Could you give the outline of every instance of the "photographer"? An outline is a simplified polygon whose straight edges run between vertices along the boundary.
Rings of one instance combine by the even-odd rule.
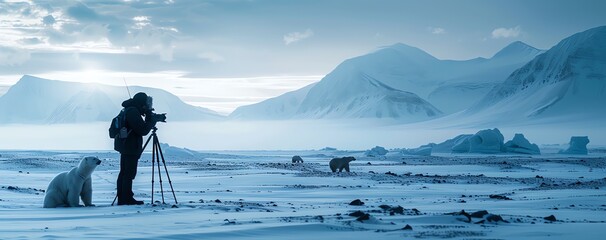
[[[115,139],[115,150],[121,153],[120,162],[120,170],[117,181],[117,187],[118,205],[140,205],[144,202],[134,199],[132,189],[133,181],[137,173],[137,169],[138,161],[142,153],[143,136],[147,135],[155,126],[157,121],[165,121],[165,115],[153,114],[152,99],[142,92],[138,92],[134,97],[123,102],[122,105],[124,107],[126,127],[129,133],[125,139]],[[141,118],[145,115],[145,121]]]

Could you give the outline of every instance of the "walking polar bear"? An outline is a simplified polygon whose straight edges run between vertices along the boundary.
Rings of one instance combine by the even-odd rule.
[[[336,172],[337,170],[341,173],[344,168],[346,171],[346,172],[350,172],[349,163],[356,160],[355,158],[350,156],[350,157],[337,158],[333,158],[329,163],[329,166],[332,172]]]
[[[95,169],[101,162],[97,157],[88,156],[82,159],[78,167],[74,167],[71,171],[59,173],[49,184],[45,195],[43,208],[70,207],[81,207],[80,202],[80,197],[85,206],[94,206],[92,203],[92,184],[91,175]]]

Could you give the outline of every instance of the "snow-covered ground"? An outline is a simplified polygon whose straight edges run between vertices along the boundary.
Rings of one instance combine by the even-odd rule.
[[[110,206],[115,194],[115,183],[118,171],[118,155],[112,152],[86,152],[0,151],[0,239],[58,238],[197,239],[408,239],[413,238],[488,239],[600,239],[606,232],[606,154],[603,149],[591,149],[588,156],[557,155],[543,148],[545,154],[540,156],[509,155],[443,154],[427,157],[413,157],[390,153],[385,157],[365,157],[358,151],[228,151],[199,154],[189,157],[166,150],[166,160],[178,203],[173,198],[167,180],[163,174],[165,204],[151,204],[151,157],[147,154],[142,157],[134,185],[135,197],[147,203],[141,206]],[[44,192],[49,181],[58,173],[77,165],[81,158],[88,155],[97,156],[104,161],[93,174],[93,202],[97,207],[46,209],[42,208]],[[328,167],[329,159],[342,156],[354,156],[358,159],[351,164],[352,173],[331,173]],[[508,221],[489,222],[482,218],[468,218],[458,213],[462,210],[470,214],[483,209]],[[154,201],[162,201],[156,174]],[[357,211],[369,214],[367,221],[349,215]],[[304,164],[291,164],[292,155],[299,155],[305,160]],[[356,198],[365,203],[360,206],[348,205]],[[549,215],[555,216],[556,221],[544,220]],[[413,230],[403,230],[408,224]]]

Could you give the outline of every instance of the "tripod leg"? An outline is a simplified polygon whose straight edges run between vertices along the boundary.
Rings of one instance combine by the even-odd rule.
[[[111,206],[114,206],[115,203],[117,198],[118,198],[118,197],[117,193],[113,201],[112,202]]]
[[[158,153],[160,151],[160,147],[159,142],[157,136],[154,136],[153,144],[155,148],[156,154],[155,153],[157,164],[158,172],[160,187],[161,189],[162,203],[165,204],[164,196],[163,191],[163,187],[161,174],[160,163],[160,157]]]
[[[177,200],[173,187],[172,182],[169,175],[165,161],[163,154],[162,150],[159,144],[158,147],[158,148],[161,159],[162,157],[162,162],[164,166],[165,171],[169,182],[169,184],[171,188],[172,193],[175,200],[175,204],[178,204]],[[157,140],[157,135],[156,138]],[[159,163],[158,164],[159,166]]]
[[[152,138],[152,136],[155,136],[155,133],[156,132],[152,133],[153,134],[149,136],[144,145],[142,149],[142,151],[144,151],[146,147]]]
[[[156,147],[154,144],[152,147],[152,161],[151,159],[152,165],[152,181],[151,179],[152,183],[151,199],[151,203],[153,206],[154,202],[154,187],[155,183],[154,178],[155,174],[154,169],[155,171],[155,153]],[[149,138],[148,141],[146,142],[149,142]],[[150,138],[151,140],[151,135]],[[146,144],[147,146],[147,143]]]

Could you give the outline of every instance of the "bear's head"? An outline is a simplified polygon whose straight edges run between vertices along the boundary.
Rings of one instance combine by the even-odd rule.
[[[100,161],[97,157],[91,156],[87,156],[89,157],[84,157],[81,161],[79,167],[80,172],[83,174],[90,176],[96,167],[101,164],[101,159]]]
[[[344,157],[343,159],[347,161],[348,162],[355,161],[356,159],[355,158],[350,156],[351,157]]]

